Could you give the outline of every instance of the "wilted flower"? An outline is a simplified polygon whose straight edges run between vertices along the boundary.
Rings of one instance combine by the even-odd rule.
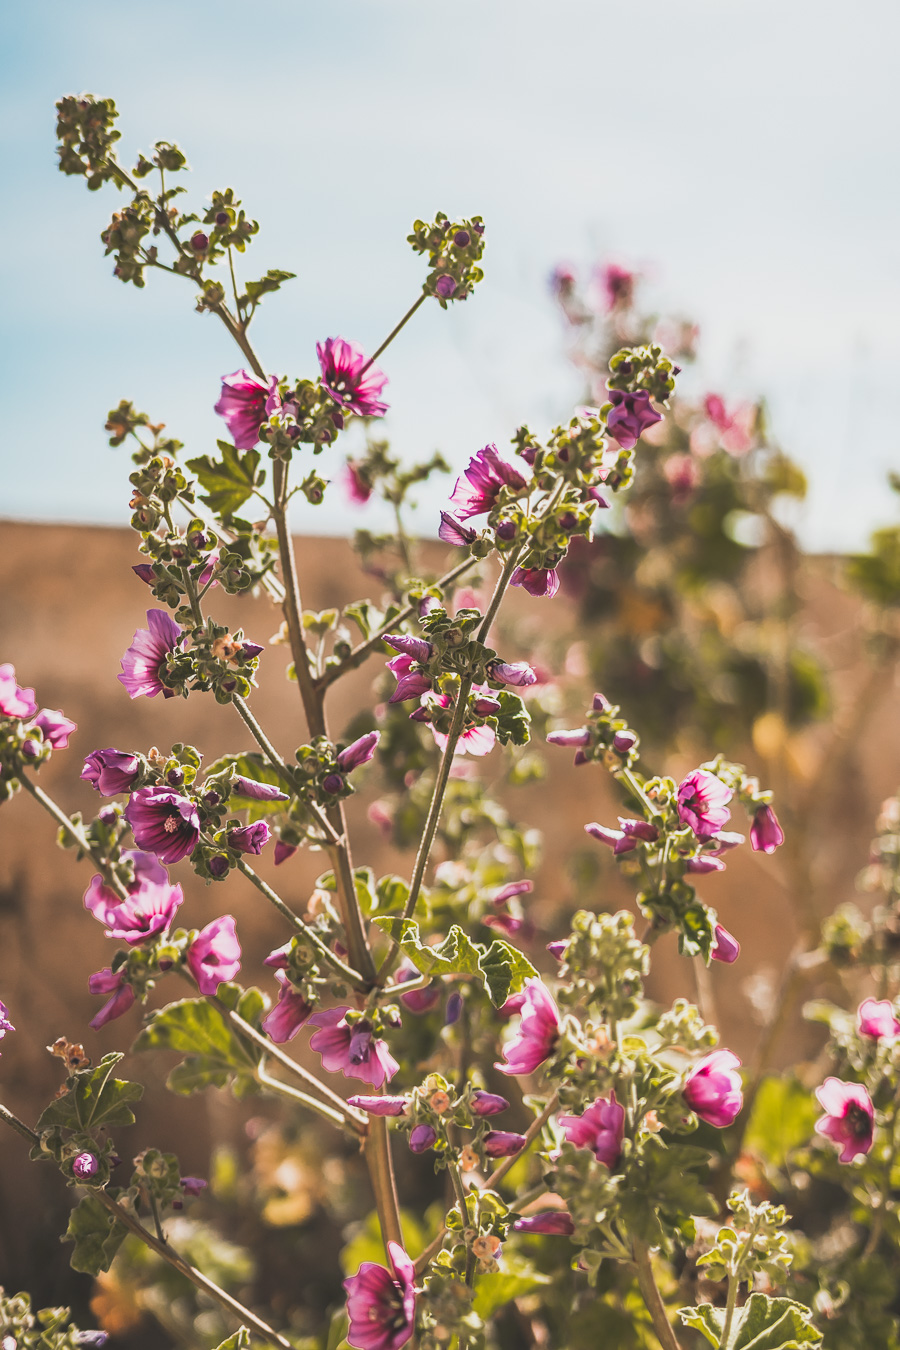
[[[252,449],[259,441],[261,427],[267,419],[266,404],[270,394],[278,384],[277,377],[273,377],[268,383],[260,380],[254,373],[241,369],[222,378],[222,393],[213,410],[225,420],[236,449]]]
[[[618,1160],[624,1135],[625,1110],[616,1100],[615,1092],[611,1091],[608,1099],[599,1096],[580,1116],[560,1115],[557,1120],[564,1130],[567,1141],[577,1147],[590,1149],[598,1161],[611,1170]]]
[[[570,1214],[565,1210],[546,1210],[528,1217],[518,1219],[512,1224],[513,1231],[528,1234],[557,1235],[571,1236],[574,1232],[574,1223]]]
[[[85,759],[81,779],[90,783],[94,790],[105,796],[110,796],[130,791],[140,771],[140,762],[137,756],[110,747],[91,752]]]
[[[632,449],[645,430],[662,420],[661,415],[652,406],[649,393],[645,390],[639,390],[631,394],[620,389],[609,390],[609,399],[614,405],[607,417],[607,429],[623,449]]]
[[[89,989],[92,994],[109,994],[113,995],[90,1022],[91,1028],[97,1030],[102,1026],[125,1013],[135,1003],[135,994],[133,988],[125,982],[123,969],[113,973],[112,968],[106,968],[90,976],[89,981]]]
[[[384,416],[389,406],[377,400],[389,378],[379,369],[368,365],[361,345],[341,338],[330,338],[316,346],[320,366],[323,386],[331,397],[343,408],[362,417]]]
[[[128,887],[129,897],[125,901],[105,884],[102,875],[94,874],[84,896],[84,907],[100,922],[107,925],[106,936],[135,945],[152,938],[170,927],[175,914],[183,899],[181,886],[169,884],[167,871],[152,854],[130,850],[122,853],[123,859],[131,860],[134,871],[134,882]]]
[[[530,1074],[551,1055],[559,1036],[560,1026],[559,1011],[552,995],[540,979],[533,977],[526,980],[521,1009],[521,1022],[515,1034],[504,1046],[505,1063],[494,1064],[500,1071],[511,1075]]]
[[[721,925],[716,925],[715,932],[715,942],[711,954],[712,959],[729,965],[736,961],[740,953],[740,944],[734,936]]]
[[[517,467],[501,458],[495,445],[491,444],[479,451],[471,459],[462,477],[458,479],[450,499],[450,504],[463,520],[473,516],[490,512],[496,503],[499,492],[505,487],[518,491],[525,487],[528,480]]]
[[[132,644],[121,659],[122,672],[117,678],[124,686],[132,699],[142,695],[152,697],[161,692],[165,698],[173,697],[173,691],[164,686],[160,678],[161,670],[165,667],[168,655],[178,649],[182,640],[182,631],[166,611],[152,610],[147,612],[148,629],[140,629],[135,632]]]
[[[30,718],[35,714],[37,707],[33,689],[18,686],[13,665],[9,663],[0,664],[0,714],[6,717],[22,720]]]
[[[895,1017],[893,1004],[888,1000],[879,1001],[869,997],[862,1002],[857,1011],[857,1028],[860,1035],[879,1040],[894,1041],[900,1034],[900,1023]]]
[[[732,1123],[740,1111],[743,1103],[741,1078],[738,1071],[741,1061],[733,1052],[726,1050],[716,1050],[703,1058],[690,1070],[685,1079],[682,1093],[689,1106],[701,1119],[718,1128],[724,1128]]]
[[[195,804],[191,800],[163,787],[153,786],[139,789],[133,793],[124,814],[139,847],[157,855],[165,864],[173,864],[191,853],[196,845],[199,837],[199,815]]]
[[[764,805],[757,809],[750,828],[751,847],[756,851],[761,851],[767,854],[773,853],[784,841],[784,834],[775,813],[770,805]]]
[[[69,738],[77,729],[77,724],[63,714],[61,710],[41,709],[36,716],[33,724],[40,728],[42,733],[44,742],[50,744],[54,749],[67,748]]]
[[[186,956],[187,964],[197,983],[200,993],[204,995],[215,995],[220,983],[232,980],[240,970],[241,949],[237,936],[234,916],[226,915],[216,919],[202,929],[187,951]]]
[[[316,1013],[308,1020],[319,1028],[310,1039],[310,1047],[321,1055],[323,1066],[327,1072],[340,1072],[346,1077],[358,1078],[377,1088],[394,1077],[399,1067],[384,1041],[374,1035],[370,1024],[364,1019],[351,1024],[345,1019],[350,1008],[344,1006]]]
[[[872,1146],[874,1126],[874,1108],[868,1092],[863,1084],[846,1082],[835,1077],[828,1077],[815,1092],[816,1097],[826,1114],[815,1123],[816,1132],[831,1139],[835,1143],[841,1146],[839,1161],[848,1164],[858,1155],[868,1153]]]
[[[726,804],[733,796],[732,790],[712,773],[699,769],[689,774],[677,787],[677,809],[680,820],[691,827],[699,838],[707,838],[719,831],[731,817]]]
[[[400,1350],[414,1335],[416,1305],[414,1265],[400,1245],[391,1241],[386,1244],[394,1275],[375,1262],[362,1262],[356,1275],[343,1280],[347,1296],[347,1311],[350,1323],[347,1338],[348,1343],[357,1350]]]
[[[275,1043],[281,1044],[291,1041],[308,1019],[313,1009],[306,999],[294,989],[284,970],[276,970],[276,977],[280,983],[279,997],[277,1003],[261,1021],[261,1027]]]
[[[246,826],[230,829],[227,833],[227,841],[230,848],[242,853],[259,855],[271,837],[268,825],[263,821],[257,821]]]

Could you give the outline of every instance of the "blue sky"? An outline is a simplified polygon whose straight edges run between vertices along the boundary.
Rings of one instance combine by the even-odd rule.
[[[214,319],[194,314],[191,287],[159,274],[140,293],[113,280],[98,237],[117,201],[114,190],[93,194],[55,171],[53,105],[59,94],[85,90],[117,99],[125,161],[157,138],[176,139],[188,153],[193,198],[232,184],[261,226],[245,275],[284,266],[299,277],[258,312],[255,339],[267,367],[296,376],[315,371],[315,340],[339,333],[374,348],[415,296],[422,267],[404,241],[415,216],[481,213],[487,223],[486,281],[470,302],[445,314],[430,306],[386,354],[391,410],[385,428],[405,456],[441,451],[457,466],[487,440],[506,441],[522,420],[539,431],[566,414],[579,395],[546,279],[558,259],[586,266],[599,255],[652,267],[654,300],[698,317],[703,333],[698,386],[770,400],[776,433],[811,476],[812,493],[798,526],[812,548],[853,548],[895,513],[883,476],[900,465],[895,376],[900,364],[899,172],[900,114],[895,88],[900,12],[894,0],[871,0],[864,6],[783,0],[651,0],[630,6],[603,0],[463,0],[432,7],[415,0],[276,0],[135,6],[90,0],[6,5],[0,19],[0,145],[5,205],[0,217],[4,420],[0,516],[116,523],[126,520],[128,456],[108,449],[101,426],[107,409],[128,396],[202,454],[222,427],[212,412],[220,374],[239,365]],[[348,529],[347,504],[336,490],[317,511],[297,512],[297,529],[326,533]],[[422,504],[421,528],[429,530],[443,489]]]

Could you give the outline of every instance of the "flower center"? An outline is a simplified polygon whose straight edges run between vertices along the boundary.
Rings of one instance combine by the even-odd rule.
[[[857,1103],[851,1103],[846,1109],[844,1118],[848,1125],[853,1136],[857,1138],[863,1138],[869,1135],[871,1127],[868,1115]]]
[[[163,827],[166,833],[174,833],[178,827],[178,817],[175,815],[170,815],[166,817]]]

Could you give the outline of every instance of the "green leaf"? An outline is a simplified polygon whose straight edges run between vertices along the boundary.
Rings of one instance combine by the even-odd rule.
[[[101,1126],[113,1127],[133,1124],[135,1117],[128,1103],[140,1100],[143,1094],[143,1085],[113,1078],[113,1070],[124,1057],[121,1053],[112,1053],[105,1056],[96,1067],[77,1071],[73,1076],[75,1082],[71,1090],[48,1106],[42,1114],[38,1123],[38,1131],[56,1126],[83,1131]]]
[[[454,925],[442,943],[436,946],[422,945],[419,938],[419,930],[417,922],[411,919],[399,920],[384,916],[373,919],[378,926],[395,937],[407,957],[421,973],[435,976],[456,973],[481,975],[479,961],[484,949],[471,941],[461,927]]]
[[[187,462],[187,467],[196,474],[207,495],[201,498],[218,517],[229,518],[252,494],[254,487],[264,481],[264,474],[257,474],[260,457],[259,451],[251,450],[240,452],[227,441],[216,441],[222,456],[221,460],[213,460],[209,455],[196,458]]]
[[[365,866],[354,869],[354,885],[357,897],[362,913],[366,916],[370,915],[375,906],[375,897],[374,893],[375,883],[374,873],[371,868]]]
[[[380,914],[402,911],[409,896],[409,884],[402,878],[395,875],[389,875],[379,879],[375,887],[376,901],[376,909]]]
[[[343,612],[344,617],[353,621],[359,630],[363,640],[367,641],[381,626],[384,621],[384,615],[370,600],[364,599],[350,604],[344,607]]]
[[[729,1338],[728,1350],[800,1350],[802,1346],[821,1346],[822,1334],[811,1323],[811,1311],[803,1305],[787,1298],[771,1298],[761,1293],[752,1293],[746,1303],[735,1313]],[[685,1324],[701,1332],[714,1347],[721,1347],[725,1320],[725,1309],[706,1304],[696,1308],[681,1308],[679,1314]]]
[[[789,1153],[810,1140],[819,1109],[811,1093],[793,1076],[765,1078],[759,1088],[745,1135],[744,1147],[751,1152],[756,1153],[766,1162],[777,1168],[783,1167]]]
[[[505,941],[498,939],[480,956],[479,965],[490,998],[495,1007],[501,1007],[512,993],[520,993],[527,978],[536,977],[538,972],[522,953]]]
[[[108,1269],[119,1247],[127,1234],[127,1229],[105,1209],[96,1195],[90,1193],[84,1197],[70,1214],[67,1230],[62,1240],[75,1243],[69,1264],[74,1270],[95,1276]]]
[[[531,717],[520,696],[505,689],[494,692],[494,696],[500,703],[500,711],[494,720],[498,739],[504,745],[511,742],[516,745],[526,745],[530,738]]]
[[[241,1327],[238,1331],[221,1343],[216,1350],[249,1350],[250,1342],[250,1334],[247,1328]]]
[[[525,1295],[551,1282],[551,1277],[540,1272],[524,1262],[518,1262],[515,1272],[504,1271],[482,1275],[477,1278],[473,1309],[482,1319],[487,1320],[499,1309],[509,1303],[514,1299]]]
[[[290,279],[295,279],[296,274],[278,269],[269,269],[259,281],[247,281],[246,286],[246,293],[250,300],[256,302],[265,294],[277,291],[282,283]]]
[[[154,1014],[133,1045],[134,1052],[155,1049],[180,1051],[188,1056],[169,1074],[168,1085],[175,1093],[188,1094],[212,1085],[222,1087],[231,1082],[235,1095],[242,1096],[254,1088],[254,1071],[259,1057],[250,1045],[242,1041],[214,1004],[203,999],[187,999],[167,1006]]]
[[[291,792],[283,777],[262,755],[253,752],[248,752],[240,755],[226,755],[214,762],[207,771],[207,779],[233,766],[238,774],[252,781],[276,786],[283,792]],[[229,799],[229,806],[236,810],[247,810],[249,824],[266,816],[282,813],[290,803],[283,801],[267,801],[247,797],[234,790]]]

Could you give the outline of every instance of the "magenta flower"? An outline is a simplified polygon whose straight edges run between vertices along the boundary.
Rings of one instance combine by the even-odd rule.
[[[0,1000],[0,1039],[1,1041],[7,1032],[16,1030],[14,1026],[9,1019],[8,1009]]]
[[[431,689],[431,680],[425,675],[412,669],[414,659],[406,653],[402,653],[385,663],[397,679],[397,686],[389,700],[391,704],[420,697]]]
[[[715,932],[715,942],[711,954],[711,959],[727,964],[733,964],[737,959],[741,950],[739,941],[726,929],[721,925],[716,925]]]
[[[139,848],[156,854],[163,863],[171,865],[193,852],[199,837],[199,815],[194,802],[165,787],[152,786],[139,789],[133,793],[124,814]]]
[[[90,976],[89,981],[89,989],[92,994],[111,994],[112,996],[92,1019],[89,1025],[95,1030],[124,1014],[135,1003],[135,994],[133,988],[125,982],[123,969],[114,973],[111,968],[106,968]]]
[[[848,1164],[858,1155],[868,1153],[872,1146],[874,1126],[874,1108],[868,1092],[862,1084],[848,1082],[829,1076],[822,1085],[816,1089],[815,1096],[827,1114],[815,1123],[815,1131],[841,1146],[839,1161]]]
[[[77,724],[63,714],[61,710],[41,709],[34,719],[34,724],[41,729],[44,742],[50,744],[52,748],[67,748],[69,736],[77,730]]]
[[[348,459],[345,464],[343,477],[350,499],[361,506],[366,503],[372,495],[373,487],[366,477],[361,473],[360,468],[354,461]]]
[[[600,1097],[579,1116],[561,1115],[557,1119],[563,1128],[568,1142],[579,1148],[588,1148],[593,1152],[596,1159],[611,1170],[617,1164],[624,1135],[625,1110],[616,1100],[615,1092],[611,1091],[608,1099]]]
[[[278,866],[290,859],[298,850],[298,846],[289,843],[279,838],[275,843],[274,858],[274,864]]]
[[[741,1077],[738,1071],[741,1061],[733,1052],[726,1050],[717,1050],[699,1060],[686,1076],[682,1090],[683,1095],[689,1106],[701,1119],[718,1128],[723,1128],[731,1124],[741,1110],[743,1102]]]
[[[517,1032],[504,1046],[505,1063],[494,1064],[500,1071],[511,1075],[530,1074],[550,1056],[559,1037],[560,1029],[560,1020],[558,1008],[551,994],[539,978],[532,977],[526,981],[521,1009],[521,1021]]]
[[[607,310],[626,309],[631,306],[636,277],[635,273],[615,263],[608,263],[596,272],[602,288]]]
[[[900,1024],[894,1014],[893,1004],[888,1000],[879,1001],[868,997],[857,1009],[857,1027],[859,1035],[878,1040],[894,1041],[900,1034]]]
[[[457,546],[463,546],[473,543],[477,535],[477,530],[466,526],[450,513],[442,510],[440,513],[441,521],[438,532],[438,536],[443,542]]]
[[[454,750],[454,756],[469,754],[475,757],[483,757],[492,751],[496,742],[496,731],[490,726],[486,724],[468,726],[463,731],[458,740]],[[480,715],[486,716],[499,712],[500,706],[493,697],[492,691],[475,686],[472,692],[476,696],[475,711]],[[449,740],[448,735],[436,729],[433,725],[429,724],[434,741],[442,753],[446,750]],[[441,706],[446,708],[451,706],[451,699],[445,695],[439,695],[435,701]]]
[[[14,667],[9,663],[0,664],[0,714],[8,718],[20,720],[31,718],[35,714],[37,707],[33,688],[21,688],[16,681]]]
[[[142,695],[152,697],[161,692],[165,698],[173,697],[173,691],[166,688],[160,679],[161,671],[165,668],[168,655],[180,649],[182,631],[166,611],[152,610],[147,612],[148,629],[140,629],[135,632],[132,645],[125,653],[121,661],[122,672],[117,678],[124,686],[132,699]]]
[[[95,791],[106,797],[130,791],[140,771],[140,764],[138,756],[109,747],[91,752],[85,759],[81,779],[89,782]]]
[[[472,1113],[477,1117],[487,1117],[502,1113],[510,1107],[507,1099],[498,1094],[494,1094],[481,1090],[476,1090],[473,1094],[471,1104]]]
[[[122,856],[132,861],[135,881],[128,887],[129,897],[124,901],[105,884],[101,874],[94,875],[84,895],[84,907],[100,922],[106,925],[106,936],[136,945],[158,935],[170,927],[176,912],[183,900],[182,887],[169,884],[167,872],[152,854],[135,851],[125,851]]]
[[[364,1019],[351,1025],[345,1020],[350,1008],[343,1006],[314,1014],[309,1021],[320,1028],[310,1039],[310,1047],[321,1055],[323,1066],[327,1072],[340,1072],[346,1077],[358,1078],[378,1088],[394,1077],[399,1067],[384,1041],[375,1037],[368,1022]]]
[[[308,1019],[313,1009],[303,996],[296,991],[283,970],[277,970],[276,977],[280,983],[279,999],[273,1009],[262,1019],[261,1026],[273,1042],[280,1044],[288,1042],[296,1035]]]
[[[591,739],[591,734],[588,727],[584,726],[579,728],[558,730],[548,733],[545,739],[548,744],[565,747],[582,747],[588,745]]]
[[[770,805],[765,805],[757,809],[753,819],[750,830],[751,847],[756,851],[761,851],[767,854],[773,853],[784,841],[784,834],[775,813]]]
[[[687,859],[685,865],[685,871],[702,875],[726,870],[726,864],[714,853],[702,854]]]
[[[441,999],[442,988],[439,982],[433,981],[425,986],[400,995],[400,1002],[411,1012],[417,1015],[421,1015],[432,1010]],[[403,962],[396,972],[395,981],[399,985],[419,977],[420,973],[410,962]]]
[[[398,1117],[405,1114],[408,1104],[407,1098],[402,1097],[355,1095],[348,1098],[348,1104],[364,1111],[368,1114],[377,1116]]]
[[[213,921],[201,930],[187,951],[186,958],[187,964],[197,983],[200,993],[204,995],[215,995],[220,983],[234,978],[240,970],[241,949],[236,932],[235,919],[228,914]]]
[[[597,822],[591,822],[584,826],[585,831],[594,838],[612,848],[617,852],[622,852],[620,846],[627,839],[623,831],[614,829],[602,825]],[[636,842],[632,842],[631,847],[636,847]]]
[[[194,1198],[200,1195],[204,1189],[208,1187],[208,1182],[204,1179],[192,1176],[184,1176],[180,1178],[179,1185],[185,1195]]]
[[[225,420],[236,449],[251,449],[259,442],[261,426],[267,421],[266,404],[270,394],[278,384],[275,376],[268,384],[244,368],[222,378],[222,389],[220,398],[213,410]]]
[[[713,774],[699,768],[689,774],[679,785],[677,792],[677,810],[681,822],[690,826],[699,838],[708,838],[721,829],[731,817],[726,805],[733,795],[732,790]]]
[[[362,348],[355,342],[340,338],[330,339],[316,345],[323,386],[331,397],[343,408],[362,417],[384,416],[390,406],[377,399],[389,379],[381,370],[368,364]]]
[[[348,773],[368,762],[373,758],[381,735],[381,731],[375,730],[360,737],[338,753],[336,761],[339,769],[344,773]]]
[[[537,683],[537,676],[533,668],[526,662],[522,661],[511,663],[492,661],[487,669],[488,677],[496,682],[513,687],[527,687]]]
[[[483,1137],[484,1150],[487,1157],[495,1158],[512,1156],[520,1152],[527,1140],[522,1133],[488,1130]]]
[[[642,435],[649,427],[662,420],[661,416],[652,406],[649,393],[643,390],[631,393],[616,389],[609,391],[609,399],[614,405],[607,417],[607,429],[623,449],[631,449]]]
[[[458,479],[450,499],[450,504],[462,519],[490,512],[495,505],[500,492],[505,486],[517,492],[524,488],[528,481],[519,468],[501,458],[495,445],[491,444],[479,451],[471,459],[462,477]]]
[[[88,1180],[97,1174],[100,1166],[95,1155],[89,1152],[83,1152],[75,1157],[72,1164],[73,1175],[79,1180]]]
[[[275,785],[254,780],[237,774],[232,781],[232,791],[243,797],[253,800],[272,801],[288,801],[290,797]]]
[[[528,1234],[555,1235],[571,1236],[575,1230],[574,1222],[567,1210],[546,1210],[528,1217],[518,1219],[512,1224],[513,1231]]]
[[[263,821],[258,821],[242,827],[232,829],[227,832],[227,841],[230,848],[241,853],[259,855],[271,836],[268,825]]]
[[[406,654],[413,660],[421,664],[427,663],[432,657],[434,650],[433,644],[425,639],[407,634],[400,633],[384,635],[383,641],[398,652]]]
[[[559,589],[560,581],[558,571],[554,568],[526,569],[517,566],[510,580],[510,586],[521,587],[536,598],[553,598]]]
[[[414,1335],[416,1305],[414,1265],[400,1245],[394,1242],[387,1242],[387,1249],[394,1275],[377,1263],[366,1261],[361,1264],[357,1273],[343,1281],[347,1296],[347,1311],[350,1323],[346,1341],[357,1350],[400,1350]]]
[[[421,1154],[431,1149],[437,1140],[437,1132],[430,1124],[422,1123],[413,1127],[409,1135],[408,1144],[410,1151],[416,1154]]]

